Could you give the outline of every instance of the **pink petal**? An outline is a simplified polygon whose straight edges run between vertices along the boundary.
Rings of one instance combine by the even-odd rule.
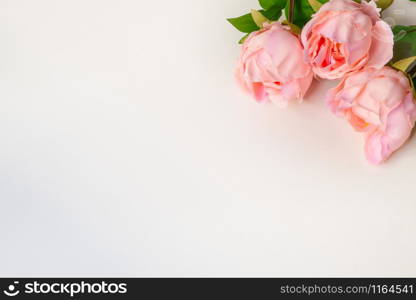
[[[393,33],[390,27],[386,22],[382,21],[378,21],[373,28],[373,37],[369,55],[370,59],[367,66],[377,67],[375,68],[381,68],[385,65],[392,59],[393,55],[393,44],[394,42],[393,37]]]

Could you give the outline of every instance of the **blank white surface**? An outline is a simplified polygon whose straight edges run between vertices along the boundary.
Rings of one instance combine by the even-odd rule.
[[[239,49],[236,42],[242,36],[224,20],[258,6],[255,0],[177,0],[173,1],[57,0],[0,0],[0,7],[0,201],[0,276],[387,276],[416,276],[416,199],[415,195],[416,143],[415,137],[384,166],[374,167],[365,162],[361,136],[353,131],[346,122],[332,115],[323,102],[324,92],[336,82],[315,83],[305,102],[282,111],[270,105],[258,105],[241,92],[234,83],[233,72]],[[399,22],[410,24],[416,14],[416,3],[398,0],[388,12]]]

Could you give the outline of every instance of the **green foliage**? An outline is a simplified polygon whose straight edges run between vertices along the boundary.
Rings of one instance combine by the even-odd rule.
[[[274,7],[281,10],[286,6],[286,1],[288,0],[259,0],[260,5],[263,9],[267,10],[273,7]]]
[[[252,18],[257,26],[262,29],[265,23],[270,23],[272,22],[263,15],[263,14],[256,10],[252,10],[251,12]]]
[[[235,18],[231,18],[227,19],[235,28],[244,33],[250,33],[254,31],[259,30],[259,28],[255,23],[252,17],[251,13],[249,13],[242,16]]]
[[[319,3],[324,4],[330,0],[316,0],[312,1],[308,0],[296,0],[294,9],[294,20],[291,22],[302,30],[303,26],[310,20],[315,11],[311,4],[312,3],[316,9],[319,8]],[[288,20],[290,0],[259,0],[259,4],[263,9],[258,11],[265,17],[271,21],[277,21],[281,17],[283,8],[285,12],[286,19]],[[259,26],[254,21],[251,13],[248,13],[239,17],[227,19],[235,28],[242,32],[247,34],[259,30]],[[385,9],[394,1],[392,0],[378,0],[381,8]],[[416,50],[416,46],[412,43],[410,50],[412,53]],[[406,42],[413,34],[410,36],[405,38],[402,43]],[[361,0],[353,0],[357,2],[361,2]],[[409,0],[415,2],[416,0]]]
[[[244,33],[250,33],[254,31],[256,31],[260,29],[253,20],[251,12],[242,16],[235,18],[231,18],[227,19],[235,28]],[[280,18],[282,13],[281,10],[277,10],[273,8],[272,9],[266,10],[260,10],[258,11],[268,19],[272,21],[276,21]]]
[[[285,7],[287,0],[259,0],[260,4],[263,9],[258,11],[266,18],[271,21],[277,21],[281,17],[283,8]],[[244,42],[245,38],[247,37],[249,33],[259,30],[260,28],[254,21],[251,13],[249,13],[239,17],[226,19],[237,29],[242,32],[248,34],[240,40],[240,43]]]
[[[412,81],[413,85],[413,87],[416,87],[416,59],[414,62],[409,65],[406,71],[407,72],[409,76]],[[415,92],[416,94],[416,90],[415,88]]]
[[[413,85],[413,89],[415,93],[415,97],[416,95],[416,88],[415,90],[416,84],[416,78],[415,76],[412,80]],[[416,0],[412,0],[410,1],[415,1],[416,3]]]
[[[248,38],[249,34],[248,32],[247,34],[240,39],[238,43],[241,44],[243,44],[246,39]]]
[[[383,10],[387,9],[389,7],[393,4],[394,0],[377,0],[376,2],[377,6]]]
[[[414,56],[416,56],[416,25],[410,26],[397,25],[393,27],[394,39],[395,40],[394,47],[394,57],[392,62],[396,62],[402,59]]]
[[[282,14],[282,8],[277,7],[273,7],[267,10],[260,10],[261,13],[268,19],[272,21],[278,21]]]
[[[322,3],[321,3],[317,0],[308,0],[308,1],[310,5],[316,13],[321,7],[322,5]]]
[[[310,20],[312,16],[315,12],[311,5],[310,5],[308,0],[296,0],[295,2],[294,15],[294,19],[292,23],[296,25],[301,28]],[[289,2],[288,0],[285,9],[286,20],[288,18],[289,14]],[[323,4],[329,1],[330,0],[318,0],[319,2]]]

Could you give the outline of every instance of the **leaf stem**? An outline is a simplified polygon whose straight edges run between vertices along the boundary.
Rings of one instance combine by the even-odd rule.
[[[416,77],[416,59],[407,69],[406,71],[410,76],[412,78]]]
[[[293,23],[294,15],[295,4],[295,0],[289,0],[289,12],[288,21],[289,23]]]

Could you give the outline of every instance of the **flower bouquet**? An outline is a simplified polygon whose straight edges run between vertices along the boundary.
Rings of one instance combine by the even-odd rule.
[[[269,0],[259,0],[262,10],[253,10],[249,13],[240,17],[228,19],[231,24],[245,34],[240,41],[242,48],[236,71],[236,77],[240,86],[258,102],[270,102],[280,107],[284,107],[295,100],[302,102],[314,78],[321,78],[331,80],[340,80],[339,85],[327,92],[326,101],[331,111],[338,116],[348,121],[355,130],[363,133],[365,140],[365,155],[370,163],[379,164],[385,161],[410,138],[416,119],[416,99],[415,95],[416,71],[416,26],[407,26],[397,25],[392,27],[382,19],[382,12],[392,4],[393,0]]]

